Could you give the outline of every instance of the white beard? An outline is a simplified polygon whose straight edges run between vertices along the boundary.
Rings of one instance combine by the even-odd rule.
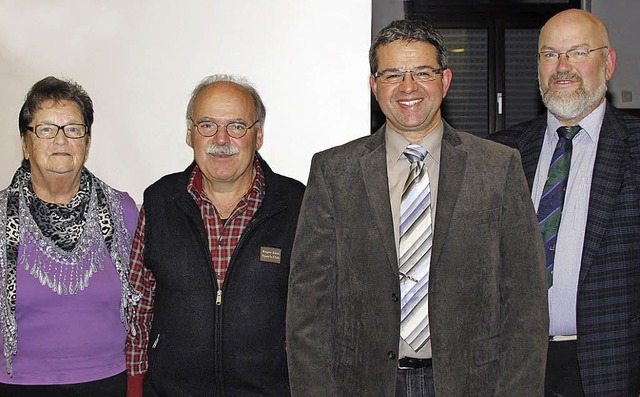
[[[593,110],[600,102],[607,92],[607,82],[605,77],[603,68],[602,78],[593,90],[586,90],[582,79],[578,76],[568,72],[559,72],[549,78],[549,87],[545,93],[540,86],[540,91],[543,102],[547,109],[560,120],[570,120],[581,119]],[[580,86],[577,90],[570,92],[566,91],[552,92],[551,87],[553,79],[569,78],[576,79],[580,82]]]

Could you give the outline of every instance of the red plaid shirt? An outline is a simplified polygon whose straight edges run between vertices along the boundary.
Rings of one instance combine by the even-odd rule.
[[[239,239],[255,213],[261,205],[264,197],[265,191],[264,175],[257,159],[253,162],[256,174],[251,187],[241,199],[227,220],[223,222],[214,206],[204,193],[202,185],[203,175],[197,164],[192,172],[187,186],[187,190],[200,209],[201,214],[208,237],[213,267],[217,277],[218,287],[220,291],[225,278],[228,265]],[[133,376],[145,373],[148,367],[147,358],[147,349],[150,331],[153,318],[153,299],[155,292],[155,277],[144,265],[144,236],[145,218],[144,209],[141,209],[130,258],[130,282],[133,288],[142,293],[142,298],[132,309],[126,350],[127,370],[129,375]]]

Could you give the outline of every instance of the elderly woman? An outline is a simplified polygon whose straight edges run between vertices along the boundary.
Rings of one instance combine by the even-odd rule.
[[[0,193],[0,315],[6,370],[0,370],[0,396],[124,396],[126,392],[125,361],[124,351],[126,336],[126,302],[134,297],[128,283],[128,259],[138,210],[129,195],[111,188],[84,167],[90,148],[93,105],[89,95],[76,83],[48,77],[33,85],[18,116],[24,160],[16,172],[9,187]]]

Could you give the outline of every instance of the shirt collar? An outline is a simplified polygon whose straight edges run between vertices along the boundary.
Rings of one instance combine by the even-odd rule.
[[[603,120],[606,108],[606,98],[602,103],[586,116],[577,123],[584,130],[593,143],[597,141]],[[563,125],[551,112],[547,111],[547,131],[546,129],[547,139],[558,139],[557,133],[557,129]]]
[[[392,164],[407,157],[403,155],[404,150],[411,142],[395,131],[387,123],[385,131],[385,138],[387,157],[387,161]],[[444,128],[442,120],[441,120],[434,130],[421,139],[418,144],[425,148],[428,152],[427,156],[431,157],[437,163],[439,163]]]
[[[203,174],[197,164],[196,164],[190,176],[187,187],[187,190],[197,204],[200,205],[203,200],[210,201],[204,192],[203,187]],[[242,198],[241,201],[245,200],[250,194],[255,194],[259,197],[264,197],[265,191],[265,186],[264,173],[256,156],[253,164],[256,174],[251,186]]]

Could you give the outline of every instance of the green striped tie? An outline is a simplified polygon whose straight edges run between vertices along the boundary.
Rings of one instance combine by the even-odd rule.
[[[582,129],[579,125],[569,127],[564,126],[557,129],[559,140],[555,150],[552,156],[552,160],[550,165],[546,182],[544,186],[538,209],[538,222],[540,226],[543,238],[546,257],[546,265],[548,280],[548,289],[553,285],[553,274],[554,260],[558,229],[560,224],[564,200],[568,179],[571,160],[572,142],[573,137]]]

